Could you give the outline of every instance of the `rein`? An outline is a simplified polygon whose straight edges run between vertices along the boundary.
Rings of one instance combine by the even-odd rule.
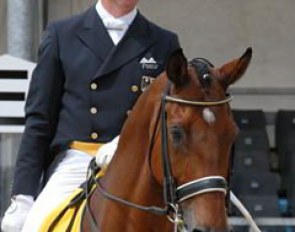
[[[232,97],[228,94],[224,99],[217,101],[196,101],[186,100],[176,97],[169,96],[170,88],[170,82],[167,88],[161,99],[161,122],[162,156],[162,165],[164,181],[163,186],[164,199],[165,207],[149,206],[143,206],[120,198],[106,191],[102,186],[100,182],[96,177],[97,168],[91,168],[91,177],[103,197],[118,203],[143,211],[158,215],[167,215],[168,219],[174,224],[175,231],[176,231],[183,226],[183,220],[179,210],[179,204],[184,201],[197,195],[198,195],[210,192],[223,192],[226,196],[227,188],[227,182],[223,176],[208,176],[190,182],[177,187],[173,176],[168,148],[167,123],[167,114],[165,110],[166,104],[167,102],[183,104],[194,106],[216,106],[225,104],[231,101]],[[96,221],[92,213],[90,213],[91,221]],[[88,204],[86,204],[86,208],[91,212]]]

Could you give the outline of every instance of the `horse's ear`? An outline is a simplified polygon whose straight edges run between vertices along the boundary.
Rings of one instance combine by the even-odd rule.
[[[252,48],[249,47],[241,57],[237,59],[235,59],[230,62],[225,64],[219,69],[220,73],[220,79],[225,89],[230,85],[234,83],[241,78],[247,69],[252,57]]]
[[[175,87],[180,87],[186,84],[188,80],[187,65],[187,60],[183,53],[182,49],[176,49],[178,50],[174,51],[168,59],[166,67],[166,71],[168,78],[177,86]]]

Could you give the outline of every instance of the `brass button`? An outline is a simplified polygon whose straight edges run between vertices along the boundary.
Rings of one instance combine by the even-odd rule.
[[[129,116],[131,112],[131,110],[129,110],[126,112],[127,116]]]
[[[91,83],[91,87],[90,85],[91,89],[92,90],[96,90],[97,88],[97,84],[95,82]]]
[[[97,108],[96,107],[92,107],[90,110],[91,114],[96,114],[97,112]]]
[[[91,138],[93,139],[97,139],[98,137],[98,133],[94,132],[92,133],[91,134]]]
[[[131,87],[131,91],[134,92],[134,93],[139,91],[139,87],[136,85],[132,85]]]

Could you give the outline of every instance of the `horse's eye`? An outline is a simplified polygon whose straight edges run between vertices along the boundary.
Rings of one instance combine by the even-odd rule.
[[[184,136],[184,132],[182,127],[178,125],[174,125],[170,128],[171,138],[172,136],[173,145],[177,146],[181,144],[182,141]]]

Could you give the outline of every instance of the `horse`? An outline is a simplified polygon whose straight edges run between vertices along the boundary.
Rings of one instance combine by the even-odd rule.
[[[181,49],[173,52],[167,61],[165,72],[155,79],[151,85],[141,94],[128,118],[123,126],[117,150],[104,176],[96,181],[96,186],[88,200],[88,205],[82,218],[81,231],[122,232],[184,231],[195,232],[226,232],[231,231],[227,218],[226,195],[229,189],[227,181],[229,176],[231,148],[238,133],[238,129],[233,118],[229,103],[232,98],[227,92],[229,86],[241,78],[247,69],[252,57],[252,49],[248,48],[241,57],[232,60],[219,67],[215,67],[207,60],[203,58],[196,58],[188,61]]]

